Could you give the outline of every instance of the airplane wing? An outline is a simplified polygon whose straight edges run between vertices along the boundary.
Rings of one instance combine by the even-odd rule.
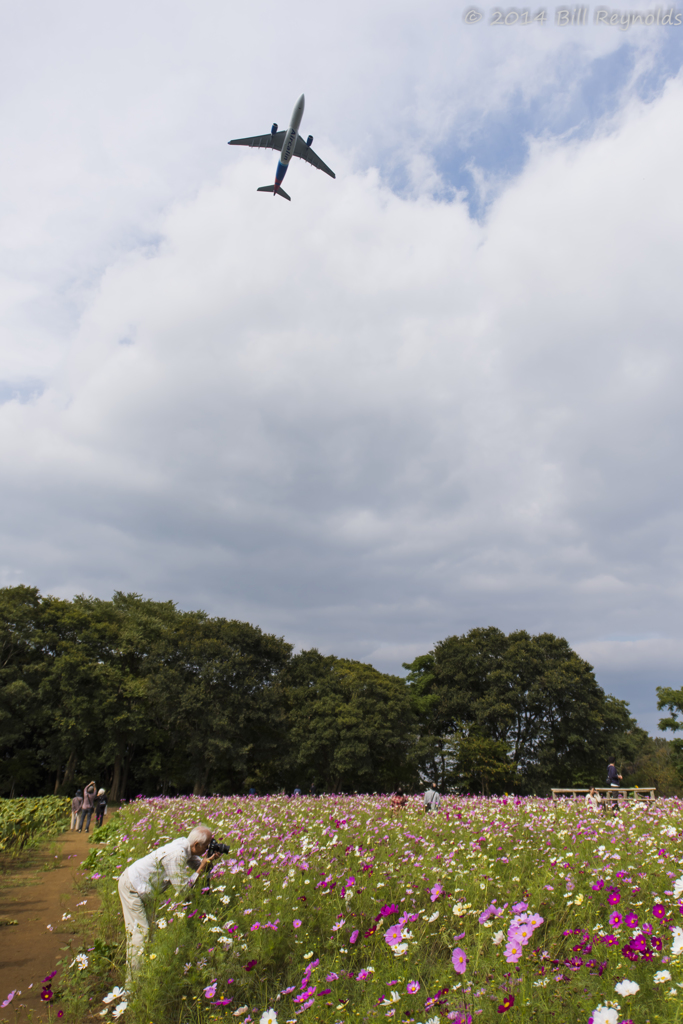
[[[335,174],[305,142],[300,135],[298,136],[294,152],[294,155],[303,159],[332,177],[336,178]]]
[[[240,139],[232,140],[227,144],[234,145],[248,146],[254,148],[264,148],[277,150],[281,150],[284,141],[285,131],[279,131],[274,134],[270,133],[264,135]]]

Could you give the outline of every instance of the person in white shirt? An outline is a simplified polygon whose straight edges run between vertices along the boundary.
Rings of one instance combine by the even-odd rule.
[[[601,807],[602,799],[600,795],[596,790],[595,787],[591,787],[590,792],[585,796],[585,801],[589,809],[595,812],[599,811]]]
[[[139,966],[143,948],[150,926],[150,913],[155,897],[172,885],[178,890],[193,886],[200,874],[219,857],[218,853],[209,859],[205,855],[212,837],[212,832],[207,826],[196,826],[186,838],[180,837],[160,847],[129,865],[119,878],[118,889],[122,907],[127,938],[127,966],[126,987],[130,988],[135,973]]]
[[[431,810],[438,811],[441,803],[441,797],[434,783],[430,783],[428,788],[424,794],[424,807],[426,812]]]

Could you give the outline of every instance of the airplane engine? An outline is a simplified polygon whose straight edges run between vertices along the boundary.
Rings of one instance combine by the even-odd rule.
[[[271,134],[274,135],[277,133],[278,129],[278,125],[277,123],[273,123],[271,129]]]
[[[310,147],[312,144],[313,140],[313,136],[309,135],[306,141],[306,146]]]

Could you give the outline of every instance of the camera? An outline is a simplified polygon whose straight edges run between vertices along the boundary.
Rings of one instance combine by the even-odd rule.
[[[228,844],[221,843],[212,837],[206,852],[205,857],[211,857],[218,853],[222,855],[225,855],[229,853],[230,848]]]

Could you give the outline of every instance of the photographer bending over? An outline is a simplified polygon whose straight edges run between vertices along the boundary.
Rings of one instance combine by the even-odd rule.
[[[118,889],[123,911],[125,928],[127,935],[127,966],[126,987],[130,987],[133,976],[139,965],[143,946],[150,926],[149,911],[153,906],[154,898],[164,891],[172,884],[177,890],[193,886],[198,877],[222,855],[220,850],[210,857],[206,855],[212,839],[212,832],[207,826],[196,826],[187,837],[178,838],[160,847],[129,865],[119,878]]]

